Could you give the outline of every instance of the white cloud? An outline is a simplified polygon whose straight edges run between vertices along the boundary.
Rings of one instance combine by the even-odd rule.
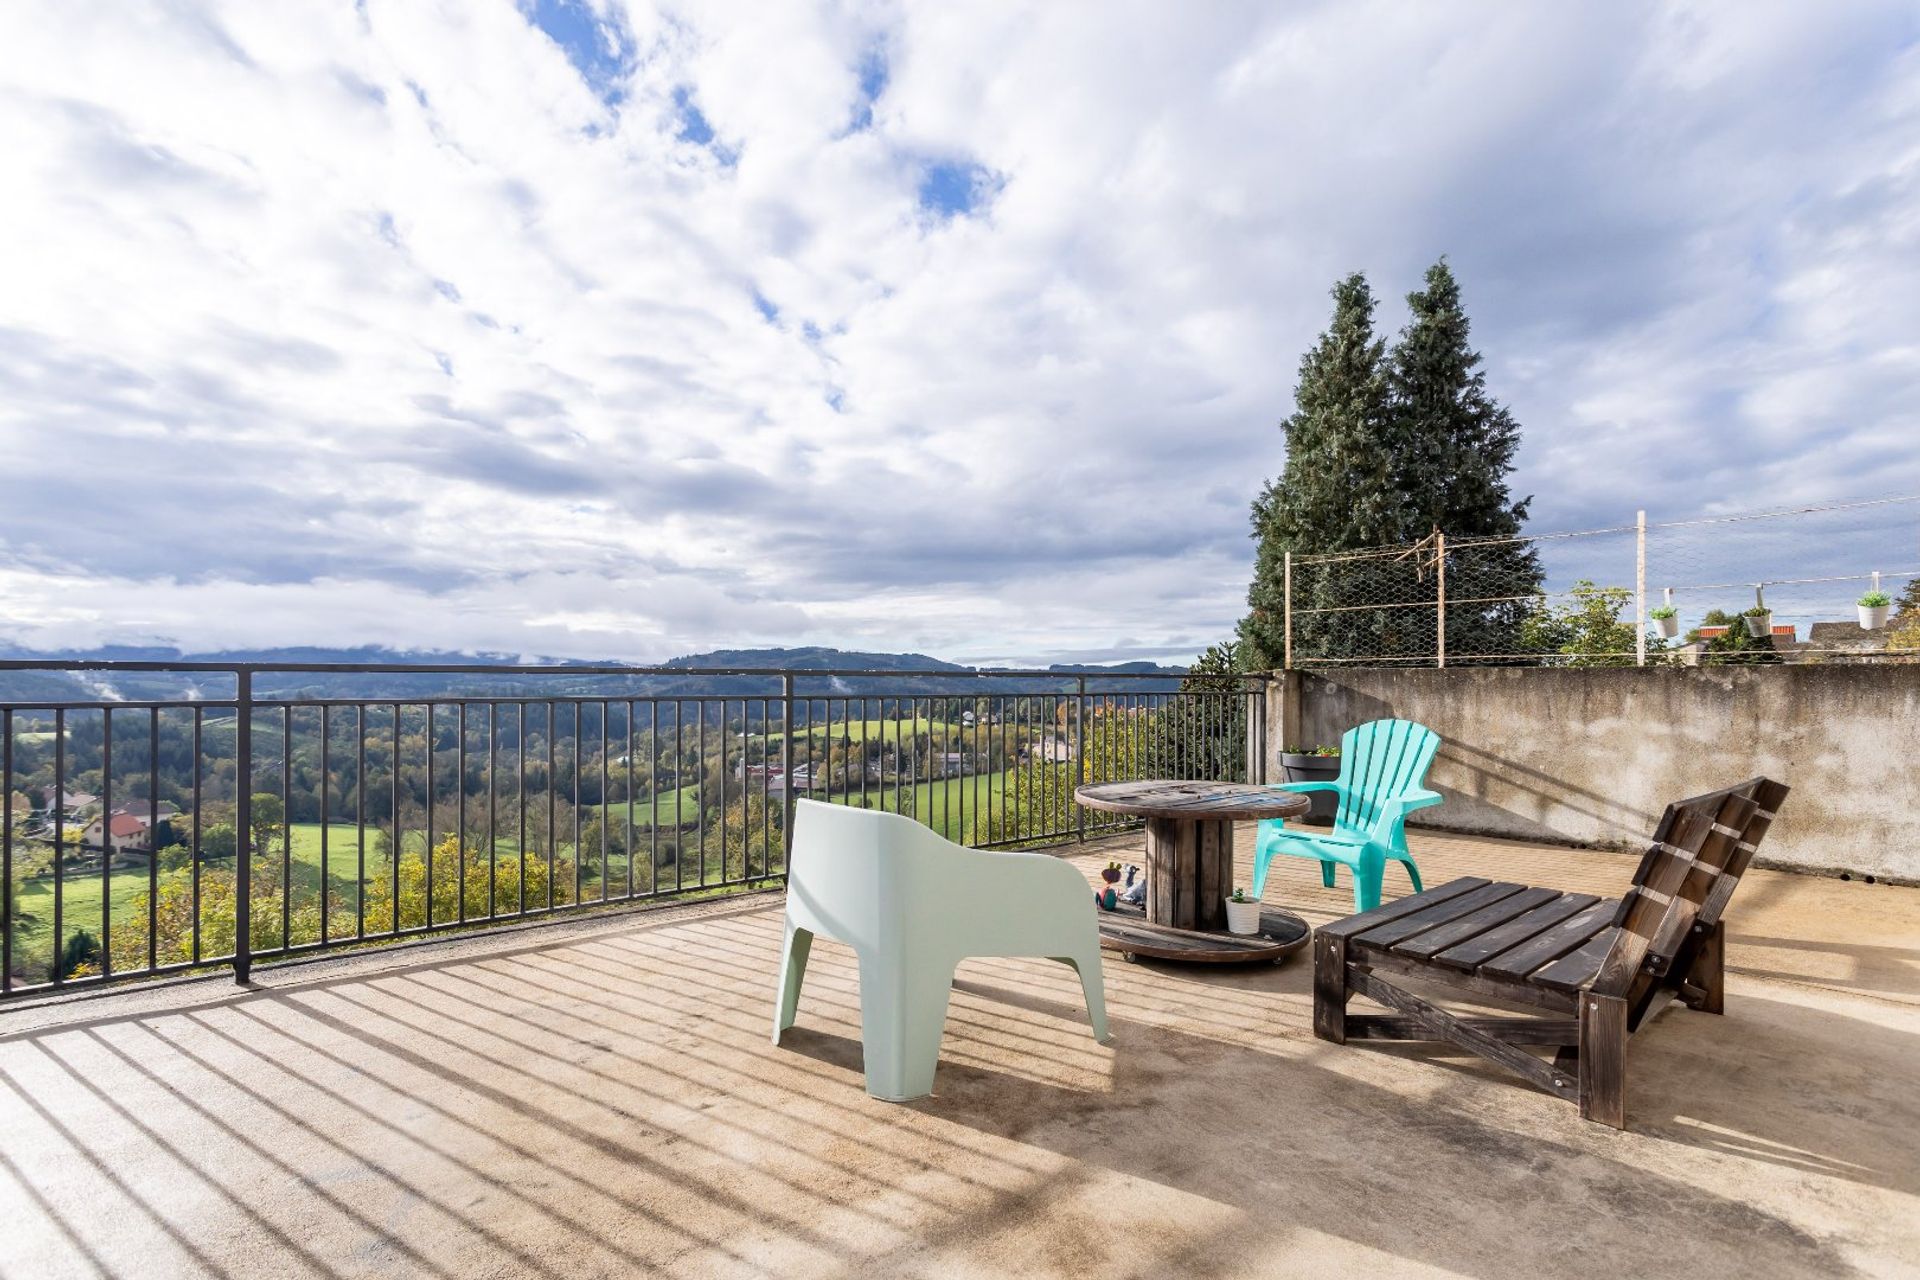
[[[722,645],[820,642],[994,660],[1191,653],[1232,626],[1248,567],[1244,506],[1274,470],[1297,358],[1323,321],[1330,280],[1358,267],[1392,300],[1442,251],[1461,273],[1494,386],[1528,429],[1518,479],[1542,527],[1919,487],[1919,343],[1920,28],[1907,6],[1656,8],[1326,6],[1237,12],[1047,5],[992,16],[946,5],[633,7],[594,0],[611,33],[590,77],[515,4],[47,4],[0,9],[0,135],[9,140],[0,239],[0,638],[37,646],[165,637],[187,646],[370,642],[645,659]],[[930,164],[977,176],[975,209],[953,216],[918,199]],[[885,89],[868,103],[861,70],[879,65]]]

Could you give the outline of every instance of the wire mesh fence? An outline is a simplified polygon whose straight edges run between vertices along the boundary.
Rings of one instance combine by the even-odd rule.
[[[1286,557],[1285,664],[1290,667],[1504,665],[1627,666],[1661,664],[1920,661],[1920,494],[1650,523],[1643,514],[1614,527],[1500,538],[1459,537],[1440,530],[1418,542],[1391,547]]]

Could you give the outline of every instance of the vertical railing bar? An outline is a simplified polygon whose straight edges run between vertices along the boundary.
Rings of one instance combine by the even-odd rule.
[[[696,761],[695,770],[696,786],[699,878],[698,883],[703,889],[707,884],[707,834],[706,815],[707,811],[705,787],[706,777],[706,702],[696,699],[693,704],[697,714],[696,738]]]
[[[250,981],[252,957],[251,916],[252,894],[252,851],[251,847],[252,815],[252,671],[242,666],[236,670],[236,726],[235,743],[237,792],[236,796],[235,949],[233,960],[236,983],[246,986]]]
[[[330,765],[330,704],[323,703],[320,708],[321,726],[320,870],[319,883],[320,942],[324,949],[330,942],[330,844],[331,806]]]
[[[515,753],[517,769],[516,806],[517,814],[518,906],[517,915],[525,916],[526,908],[527,843],[526,838],[526,762],[527,746],[526,719],[527,703],[521,702],[518,708],[518,729]]]
[[[112,709],[109,705],[102,710],[102,791],[100,803],[102,833],[100,849],[102,859],[101,876],[101,928],[100,951],[101,973],[103,978],[111,976],[111,875],[113,844],[112,821]],[[82,849],[86,848],[84,827],[82,833]]]
[[[425,706],[426,772],[426,794],[423,905],[423,928],[431,932],[434,923],[433,916],[435,841],[436,760],[437,746],[434,703],[430,701]]]
[[[390,777],[392,836],[390,843],[390,935],[398,936],[400,928],[399,866],[403,841],[400,819],[400,804],[401,706],[397,701],[392,708],[392,752]]]
[[[356,940],[364,939],[366,924],[365,900],[367,880],[366,868],[367,782],[367,703],[355,704],[356,764],[355,788],[356,794],[356,855],[355,934]]]
[[[201,930],[202,916],[201,893],[203,823],[202,818],[204,708],[195,706],[192,736],[193,821],[192,830],[191,881],[190,885],[192,917],[190,935],[191,959],[197,965],[201,960]]]
[[[783,719],[782,760],[783,766],[783,825],[782,836],[783,872],[791,873],[794,806],[794,791],[792,775],[792,750],[794,677],[790,672],[782,675]]]
[[[159,710],[158,706],[150,708],[148,773],[149,791],[149,823],[147,829],[147,844],[149,869],[147,966],[150,971],[157,967],[158,836],[159,740]],[[7,802],[5,790],[0,790],[0,802]]]
[[[555,905],[558,826],[557,799],[557,714],[555,701],[550,700],[546,703],[547,717],[546,729],[548,762],[546,785],[548,805],[547,889],[545,910],[552,911]]]
[[[50,964],[51,980],[55,986],[63,981],[60,964],[64,933],[63,850],[67,792],[65,778],[65,708],[55,711],[55,794],[53,804],[55,816],[55,838],[52,862],[54,875],[54,923]]]
[[[674,781],[675,785],[674,808],[675,826],[674,839],[675,861],[675,892],[679,892],[684,886],[684,821],[683,810],[685,783],[683,730],[684,726],[684,701],[676,697],[674,701],[675,716],[674,727]],[[791,778],[787,783],[791,790]]]
[[[282,899],[280,949],[284,952],[291,946],[290,927],[291,920],[290,909],[292,892],[291,873],[291,830],[293,823],[291,784],[292,731],[291,718],[292,704],[288,702],[282,706],[283,720],[282,765],[282,831],[283,837],[281,895]]]
[[[659,818],[657,757],[661,746],[657,721],[659,702],[658,697],[649,699],[649,740],[648,779],[650,808],[649,831],[649,896],[659,893],[659,851],[658,828]]]
[[[571,801],[573,828],[573,868],[574,892],[569,906],[578,907],[583,902],[582,881],[584,856],[582,822],[582,794],[581,790],[583,743],[583,731],[582,724],[585,702],[576,698],[572,703],[572,788]]]
[[[626,875],[626,898],[632,899],[636,892],[633,871],[633,860],[635,847],[633,813],[635,778],[635,702],[631,697],[626,700],[626,721],[625,725],[626,751],[625,824],[624,858]]]
[[[490,700],[487,705],[487,832],[488,854],[487,885],[487,920],[492,921],[497,914],[498,815],[497,806],[499,751],[501,741],[500,704]],[[465,885],[463,881],[460,891],[461,910],[465,919]]]
[[[600,802],[599,806],[601,847],[600,862],[600,899],[602,903],[608,901],[608,884],[610,869],[608,794],[609,783],[608,760],[608,724],[609,702],[604,699],[599,703],[600,711],[601,749],[600,757],[601,769]]]
[[[743,696],[740,735],[740,785],[741,822],[739,828],[742,850],[742,862],[738,881],[745,884],[750,878],[749,840],[750,836],[750,807],[748,797],[749,784],[747,774],[747,702]],[[723,789],[722,858],[723,880],[727,878],[727,852],[728,834],[726,801],[724,799],[727,773],[725,739],[727,711],[724,697],[722,703],[722,785]]]
[[[462,923],[466,921],[465,900],[467,828],[466,811],[468,748],[468,702],[462,699],[457,708],[456,793],[456,837],[455,922]],[[431,902],[432,886],[429,882],[429,902]]]
[[[0,995],[12,992],[14,913],[13,842],[14,815],[13,796],[14,748],[13,709],[0,707],[0,807],[0,877]]]

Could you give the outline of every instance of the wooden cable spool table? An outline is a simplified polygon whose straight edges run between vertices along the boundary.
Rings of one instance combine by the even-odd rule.
[[[1233,891],[1234,821],[1298,817],[1308,812],[1309,797],[1258,785],[1194,781],[1153,780],[1080,785],[1074,799],[1086,808],[1143,817],[1146,825],[1146,907],[1100,912],[1101,944],[1130,960],[1139,956],[1212,963],[1276,961],[1305,945],[1311,932],[1304,919],[1289,911],[1263,906],[1259,934],[1236,935],[1226,932],[1226,896]]]

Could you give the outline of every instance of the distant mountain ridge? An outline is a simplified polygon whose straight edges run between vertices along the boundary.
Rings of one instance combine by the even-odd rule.
[[[513,654],[390,649],[384,646],[240,648],[190,654],[174,647],[120,645],[56,652],[30,651],[0,641],[0,658],[55,661],[192,662],[272,664],[365,664],[421,667],[421,673],[272,673],[256,677],[257,697],[312,696],[382,699],[462,695],[592,697],[780,696],[780,677],[709,675],[708,671],[746,668],[809,671],[870,671],[901,674],[884,678],[826,677],[796,680],[802,696],[923,696],[964,693],[993,672],[914,653],[846,651],[821,646],[716,650],[677,657],[660,664],[629,664],[611,660],[549,659]],[[215,673],[89,673],[0,671],[0,701],[196,698],[213,701],[232,697],[231,681]],[[1045,671],[1060,673],[1060,684],[1037,678],[1009,679],[1019,688],[1042,692],[1068,687],[1082,675],[1167,676],[1167,683],[1129,679],[1113,685],[1143,692],[1175,688],[1186,668],[1133,661],[1114,665],[1050,664]],[[460,668],[483,665],[581,667],[634,665],[686,670],[686,674],[516,676],[508,674],[460,675]]]

